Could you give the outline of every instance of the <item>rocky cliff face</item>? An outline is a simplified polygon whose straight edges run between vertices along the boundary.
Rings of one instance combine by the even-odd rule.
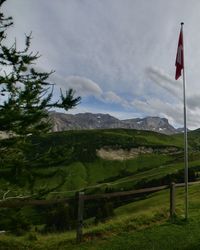
[[[144,118],[140,118],[124,120],[123,122],[127,124],[131,128],[142,130],[148,130],[166,134],[173,134],[179,132],[173,126],[169,124],[168,120],[166,118],[154,117],[148,117]]]
[[[168,120],[165,118],[155,117],[137,118],[124,120],[120,120],[108,114],[102,114],[82,113],[74,115],[54,112],[50,112],[50,116],[53,122],[53,126],[52,131],[61,131],[75,129],[73,130],[80,129],[96,129],[119,128],[133,129],[144,130],[148,130],[166,134],[172,134],[177,133],[180,131],[174,128],[173,126],[169,124]]]
[[[119,128],[123,127],[123,122],[114,117],[113,117],[108,114],[102,114],[82,113],[74,115],[60,113],[54,112],[50,112],[50,116],[53,121],[53,131],[60,131],[74,129],[92,129],[115,128]]]

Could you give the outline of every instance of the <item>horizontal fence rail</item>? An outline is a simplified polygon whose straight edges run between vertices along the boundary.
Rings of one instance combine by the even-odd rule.
[[[9,198],[9,197],[4,200],[0,200],[0,207],[14,207],[32,205],[49,205],[59,203],[66,203],[71,201],[77,199],[77,197],[71,197],[59,199],[42,200],[32,199],[31,198],[31,197],[26,198],[20,197],[15,197]],[[88,195],[82,195],[82,199],[87,200],[93,200],[105,198],[123,197],[124,196],[139,194],[154,192],[159,191],[166,189],[170,187],[170,185],[165,185],[156,187],[149,188],[145,188],[137,190],[133,190],[116,192],[100,194]],[[186,183],[175,183],[176,188],[177,187],[184,187]],[[189,185],[200,184],[200,180],[195,182],[190,182],[188,183]]]
[[[185,185],[185,183],[178,183],[174,185],[177,187],[184,187]],[[200,181],[196,181],[194,182],[188,182],[188,185],[200,184]]]
[[[68,204],[73,201],[75,201],[77,205],[77,225],[76,236],[77,242],[81,242],[83,234],[83,219],[84,205],[84,201],[103,199],[108,199],[118,197],[122,197],[131,195],[144,194],[155,192],[167,189],[170,189],[170,219],[171,217],[172,219],[175,214],[175,188],[178,187],[184,187],[186,183],[171,183],[170,185],[166,185],[155,187],[139,189],[140,190],[133,190],[116,192],[110,193],[99,194],[87,195],[83,193],[85,192],[77,192],[74,197],[69,197],[60,199],[56,199],[42,200],[31,199],[31,197],[13,197],[0,200],[0,208],[11,208],[29,206],[45,206],[52,205],[60,203],[68,203]],[[195,182],[190,182],[188,183],[189,185],[200,184],[200,180]]]
[[[43,206],[56,204],[61,203],[69,203],[67,202],[71,201],[75,199],[74,197],[72,198],[55,199],[47,200],[36,200],[28,198],[22,199],[24,198],[18,199],[20,198],[15,198],[3,200],[0,201],[0,208],[2,207],[7,208],[5,207],[9,208],[20,207],[32,205],[35,206]]]
[[[125,191],[110,193],[103,194],[89,195],[84,195],[83,198],[85,200],[92,200],[104,198],[106,198],[121,197],[125,196],[137,194],[141,194],[146,193],[158,191],[169,188],[169,185],[165,185],[163,186],[148,188],[147,188],[136,190]]]

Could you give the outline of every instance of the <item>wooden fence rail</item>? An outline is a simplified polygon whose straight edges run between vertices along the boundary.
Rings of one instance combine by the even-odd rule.
[[[179,183],[177,184],[173,182],[169,185],[166,185],[157,187],[147,188],[136,190],[125,191],[119,192],[91,195],[84,195],[84,193],[83,193],[77,197],[79,197],[78,205],[79,203],[81,207],[82,208],[78,207],[78,221],[77,232],[77,236],[76,238],[78,243],[81,242],[82,238],[82,228],[81,228],[83,225],[82,220],[83,222],[84,201],[89,200],[93,200],[105,198],[110,199],[110,198],[127,196],[130,195],[142,194],[160,191],[166,189],[170,189],[170,207],[169,205],[170,212],[170,216],[171,220],[174,217],[175,213],[175,193],[176,187],[184,187],[186,183]],[[188,183],[189,185],[200,184],[200,180],[195,182],[190,182]],[[82,210],[82,211],[79,210],[83,209]]]
[[[0,201],[0,208],[12,208],[28,206],[43,206],[56,204],[61,203],[67,203],[75,199],[74,197],[70,198],[57,199],[45,200],[36,200],[29,198],[15,198],[3,200]]]
[[[86,200],[92,200],[104,198],[108,198],[121,197],[131,195],[137,194],[141,194],[153,192],[158,191],[169,188],[169,185],[165,185],[163,186],[148,188],[147,188],[136,190],[125,191],[110,193],[99,194],[93,195],[84,195],[83,199]]]
[[[194,182],[188,182],[188,185],[200,184],[200,181],[196,181]],[[185,183],[178,183],[177,182],[176,187],[184,187],[185,185]]]
[[[85,195],[84,192],[77,192],[75,196],[75,197],[61,199],[43,200],[35,200],[28,198],[15,198],[3,200],[0,201],[0,208],[2,207],[6,208],[11,208],[27,206],[31,205],[38,206],[42,206],[51,205],[59,203],[70,203],[70,201],[76,201],[77,205],[77,224],[76,235],[77,242],[81,242],[83,233],[83,223],[84,205],[84,201],[102,199],[106,198],[108,199],[116,197],[122,197],[132,195],[145,194],[159,191],[170,188],[170,216],[172,219],[175,214],[175,191],[176,187],[184,187],[186,183],[182,183],[174,184],[176,183],[172,183],[169,185],[165,185],[157,187],[138,189],[140,190],[133,190],[125,191],[110,193],[99,194],[89,195]],[[190,182],[188,183],[189,185],[200,184],[200,180],[196,182]]]

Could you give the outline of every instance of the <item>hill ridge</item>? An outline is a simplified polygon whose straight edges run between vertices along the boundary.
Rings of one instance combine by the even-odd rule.
[[[79,113],[74,115],[72,114],[59,113],[54,111],[50,112],[50,116],[53,122],[53,126],[52,131],[54,132],[70,130],[94,129],[109,129],[118,128],[144,130],[157,132],[170,135],[182,132],[182,129],[178,128],[178,129],[174,128],[168,121],[168,119],[155,116],[150,116],[142,118],[134,118],[121,120],[109,114],[95,113],[97,114],[87,112],[85,113]]]

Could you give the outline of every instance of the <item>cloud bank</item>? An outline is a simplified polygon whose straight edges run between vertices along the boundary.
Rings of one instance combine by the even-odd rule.
[[[174,1],[156,0],[75,0],[59,1],[36,0],[32,1],[22,0],[11,0],[4,4],[4,12],[14,17],[15,23],[13,31],[8,31],[8,38],[10,42],[16,36],[18,46],[22,47],[24,40],[24,33],[33,32],[32,50],[41,52],[42,56],[38,62],[38,66],[47,70],[55,70],[58,78],[54,80],[58,87],[72,87],[83,97],[81,105],[77,108],[77,112],[90,108],[97,111],[102,110],[101,105],[107,104],[106,110],[112,114],[117,112],[132,116],[161,115],[168,118],[176,125],[182,126],[182,81],[174,81],[176,51],[181,20],[185,22],[184,32],[185,42],[185,54],[187,85],[188,121],[190,128],[199,128],[199,104],[200,88],[199,84],[200,52],[199,46],[200,36],[198,31],[200,0],[183,1],[179,0]],[[99,101],[88,103],[94,98]]]

